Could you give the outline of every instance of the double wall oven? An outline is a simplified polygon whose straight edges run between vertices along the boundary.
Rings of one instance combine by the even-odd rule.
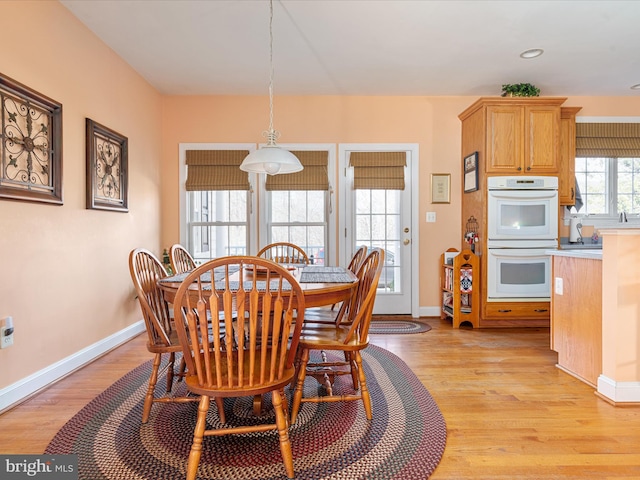
[[[551,291],[551,258],[543,252],[551,248],[558,248],[558,178],[549,176],[513,177],[488,177],[487,182],[488,189],[487,232],[487,287],[488,301],[539,301],[549,300]]]

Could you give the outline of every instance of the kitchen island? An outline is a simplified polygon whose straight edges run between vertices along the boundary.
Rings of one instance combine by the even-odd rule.
[[[547,250],[552,257],[551,348],[558,352],[558,367],[589,384],[597,386],[596,395],[614,405],[640,405],[640,306],[640,229],[635,225],[620,225],[616,228],[600,228],[599,233],[602,239],[602,250]]]
[[[558,353],[557,367],[596,388],[599,375],[602,373],[602,250],[598,249],[548,250],[552,257],[552,281],[550,335],[551,349]]]

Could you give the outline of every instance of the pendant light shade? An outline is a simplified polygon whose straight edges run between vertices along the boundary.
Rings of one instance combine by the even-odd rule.
[[[297,157],[287,150],[279,147],[276,143],[269,144],[249,154],[243,161],[240,167],[241,170],[252,173],[266,173],[271,175],[280,174],[293,173],[301,171],[303,167]]]
[[[251,153],[245,158],[240,166],[241,170],[252,173],[265,173],[270,175],[292,173],[302,171],[303,167],[298,158],[289,151],[278,146],[276,140],[280,134],[273,127],[273,35],[272,31],[273,11],[273,0],[270,0],[269,39],[270,37],[270,70],[269,93],[269,101],[270,117],[269,130],[262,133],[267,139],[267,145]]]

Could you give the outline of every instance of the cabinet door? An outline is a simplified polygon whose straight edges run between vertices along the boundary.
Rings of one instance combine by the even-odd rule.
[[[560,107],[554,106],[526,106],[525,111],[525,132],[526,136],[524,140],[524,168],[523,173],[528,174],[548,173],[558,173],[560,130]]]
[[[576,107],[572,108],[561,108],[560,143],[559,178],[559,204],[570,206],[575,205],[575,156],[576,134],[575,117],[580,108]]]
[[[518,174],[522,171],[523,157],[523,143],[524,111],[522,107],[509,105],[499,106],[489,105],[486,110],[487,117],[486,148],[486,173]]]

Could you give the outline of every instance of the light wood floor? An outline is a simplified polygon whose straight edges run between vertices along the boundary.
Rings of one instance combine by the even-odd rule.
[[[448,437],[443,459],[431,479],[523,479],[532,480],[555,479],[640,479],[640,407],[614,407],[594,395],[593,389],[556,368],[556,354],[549,350],[549,329],[453,330],[448,322],[435,318],[427,318],[433,329],[428,333],[404,335],[372,335],[372,342],[393,352],[404,360],[418,376],[437,402],[447,422]],[[0,453],[41,453],[61,426],[95,396],[137,365],[151,358],[145,347],[145,336],[140,336],[0,416]]]

